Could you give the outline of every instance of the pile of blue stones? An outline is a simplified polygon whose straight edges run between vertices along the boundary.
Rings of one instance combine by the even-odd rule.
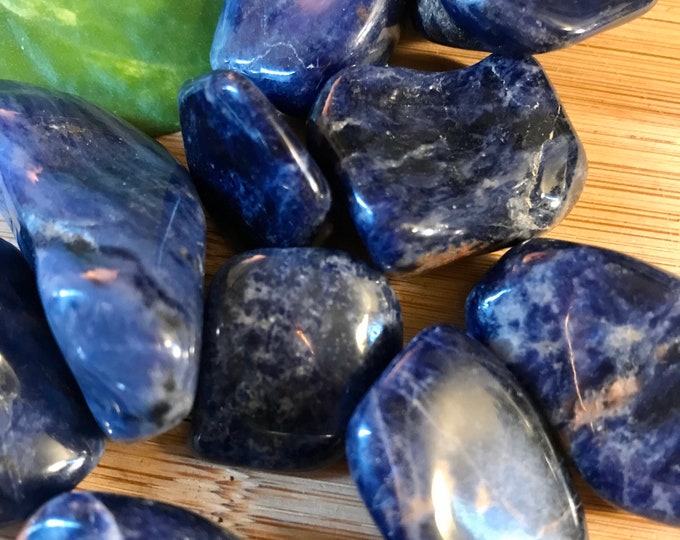
[[[564,465],[562,450],[601,497],[643,516],[680,526],[680,280],[615,251],[534,237],[556,225],[576,203],[587,175],[584,151],[542,67],[529,55],[566,46],[646,11],[653,0],[571,0],[564,2],[489,0],[419,0],[412,9],[416,27],[435,42],[494,53],[474,66],[441,74],[383,66],[396,42],[405,5],[401,0],[228,0],[219,21],[211,56],[213,72],[186,83],[179,93],[179,112],[190,173],[152,139],[114,116],[75,97],[12,81],[0,81],[0,168],[3,216],[11,225],[22,253],[3,241],[0,250],[0,527],[29,517],[19,539],[86,538],[236,538],[192,513],[156,502],[92,492],[68,492],[94,468],[104,451],[104,438],[137,442],[171,429],[192,411],[192,447],[198,455],[218,463],[280,470],[320,468],[345,454],[361,495],[386,539],[587,538],[582,507]],[[440,324],[423,330],[404,349],[400,305],[383,273],[423,272],[456,259],[513,245],[467,298],[467,332]],[[204,303],[205,206],[249,247],[217,272]],[[335,249],[306,246],[321,242],[332,218],[332,199],[350,215],[371,259],[371,264]],[[306,147],[279,111],[309,118]]]

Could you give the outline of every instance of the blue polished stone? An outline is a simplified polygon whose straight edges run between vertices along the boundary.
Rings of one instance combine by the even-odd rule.
[[[286,247],[309,244],[323,224],[331,203],[330,191],[325,178],[302,144],[268,100],[248,79],[236,72],[216,71],[185,83],[179,94],[180,117],[187,159],[191,173],[209,207],[216,211],[218,219],[225,214],[231,216],[258,246]]]
[[[581,505],[560,457],[556,454],[536,412],[510,372],[483,346],[466,336],[463,331],[443,325],[428,328],[416,336],[374,385],[357,408],[349,424],[347,434],[347,455],[351,473],[369,510],[385,538],[396,540],[434,540],[447,539],[486,540],[498,538],[560,540],[583,540],[587,538]]]
[[[467,321],[470,332],[488,345],[507,363],[564,440],[579,471],[601,496],[627,510],[680,526],[680,279],[630,257],[612,251],[553,240],[532,240],[514,249],[504,256],[473,290],[467,301]]]
[[[624,23],[639,16],[652,7],[656,0],[564,0],[560,1],[528,0],[520,2],[509,0],[417,0],[415,23],[428,39],[454,47],[474,49],[509,55],[520,55],[541,53],[569,46],[584,40],[595,34]]]
[[[455,22],[444,7],[441,0],[416,0],[414,3],[414,11],[413,22],[415,27],[428,39],[437,43],[448,45],[457,44],[457,47],[471,49],[480,50],[484,50],[484,45],[474,40],[461,29]]]
[[[211,52],[212,69],[227,69],[241,72],[255,82],[258,86],[280,110],[293,115],[306,114],[326,80],[342,68],[352,65],[379,64],[386,61],[399,36],[399,23],[405,0],[231,0],[226,2],[217,27]]]
[[[104,436],[90,414],[86,404],[50,332],[40,301],[31,269],[18,250],[0,239],[0,365],[0,528],[12,522],[23,519],[49,498],[61,492],[72,489],[93,469],[104,451]]]
[[[220,540],[238,540],[236,536],[214,525],[203,517],[179,507],[155,501],[106,493],[82,491],[63,494],[49,501],[32,516],[19,534],[16,540]]]
[[[402,347],[402,322],[399,304],[387,281],[373,269],[339,251],[310,248],[290,248],[253,251],[232,258],[214,278],[207,301],[201,375],[193,420],[193,447],[199,454],[212,460],[233,464],[280,470],[318,468],[336,459],[342,452],[346,424],[354,408],[370,385]]]
[[[45,312],[57,341],[97,421],[111,438],[132,439],[152,436],[175,425],[190,411],[195,391],[201,323],[205,224],[202,210],[188,174],[163,147],[139,131],[98,108],[72,96],[9,81],[0,81],[0,176],[2,180],[6,219],[10,222],[25,256],[33,263]]]
[[[309,140],[314,156],[330,170],[335,170],[344,188],[353,220],[373,260],[385,271],[421,271],[471,254],[497,249],[551,228],[571,209],[582,189],[586,173],[586,159],[582,147],[546,75],[535,60],[492,56],[473,66],[445,73],[425,73],[407,69],[368,67],[348,68],[327,84],[311,114]]]

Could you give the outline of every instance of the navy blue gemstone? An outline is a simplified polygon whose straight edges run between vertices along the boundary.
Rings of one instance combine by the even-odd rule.
[[[425,73],[407,69],[368,67],[348,68],[327,84],[311,114],[309,140],[314,156],[330,170],[336,170],[345,191],[353,220],[374,262],[387,271],[422,271],[467,255],[498,249],[551,228],[569,211],[581,193],[586,173],[585,153],[547,77],[536,60],[492,56],[471,67],[444,73]]]
[[[443,5],[441,0],[417,0],[414,4],[414,14],[413,18],[414,26],[428,39],[434,42],[446,45],[456,46],[462,48],[477,50],[484,50],[484,45],[471,38],[463,29],[459,27],[446,10]]]
[[[479,540],[494,538],[572,540],[587,539],[581,504],[560,458],[555,452],[536,412],[510,372],[483,346],[466,336],[463,331],[442,325],[428,328],[415,337],[368,392],[352,417],[347,430],[347,455],[351,473],[369,510],[385,538],[397,540],[438,540],[448,538]]]
[[[167,540],[239,540],[236,536],[214,525],[204,518],[192,512],[172,505],[150,500],[105,493],[82,491],[63,494],[49,501],[33,515],[19,534],[17,540],[79,540],[83,539],[116,540],[162,539]]]
[[[4,184],[5,218],[10,222],[25,256],[33,263],[45,312],[57,341],[97,421],[111,438],[131,439],[152,436],[177,424],[191,409],[197,377],[202,307],[203,262],[205,247],[205,224],[203,212],[187,171],[157,142],[97,107],[71,96],[11,81],[0,81],[0,175]]]
[[[402,322],[399,304],[387,281],[378,272],[338,251],[308,248],[251,251],[232,258],[214,278],[207,301],[202,365],[193,423],[193,447],[200,455],[219,462],[280,470],[318,468],[336,459],[342,454],[346,424],[354,408],[370,385],[402,347]]]
[[[233,218],[258,246],[285,247],[303,245],[311,242],[323,223],[331,203],[330,191],[325,178],[302,144],[267,98],[245,77],[235,72],[216,71],[185,83],[179,94],[180,119],[187,159],[191,173],[210,209],[215,209],[218,219],[225,214]]]
[[[680,279],[630,257],[612,251],[553,240],[531,240],[507,253],[473,290],[467,301],[467,322],[470,333],[490,346],[509,366],[559,433],[580,472],[601,496],[632,512],[680,526],[680,291]]]
[[[104,436],[90,414],[86,404],[50,332],[40,301],[31,269],[18,250],[0,239],[0,368],[0,528],[24,518],[52,496],[75,487],[96,465],[104,450]]]
[[[232,0],[226,2],[216,30],[210,57],[212,69],[227,69],[241,72],[253,81],[281,111],[295,115],[306,115],[326,80],[342,68],[352,65],[377,64],[385,62],[399,37],[399,23],[405,0]]]
[[[478,0],[474,2],[467,0],[417,0],[416,25],[429,39],[449,46],[481,50],[502,54],[513,55],[535,54],[562,48],[582,41],[595,34],[624,23],[639,16],[652,7],[656,0],[573,0],[559,1],[529,0],[521,2],[513,0]]]

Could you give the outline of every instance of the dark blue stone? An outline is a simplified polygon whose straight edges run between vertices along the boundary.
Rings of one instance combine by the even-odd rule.
[[[352,417],[347,430],[347,455],[351,473],[368,508],[385,538],[396,540],[433,540],[448,539],[483,540],[499,538],[525,539],[582,540],[587,538],[581,504],[560,458],[555,452],[536,412],[510,372],[483,346],[466,336],[463,331],[442,325],[428,328],[415,337],[368,392]]]
[[[640,261],[612,251],[553,240],[532,240],[514,249],[504,256],[473,290],[467,301],[467,322],[470,333],[487,344],[506,362],[560,434],[580,472],[602,497],[632,512],[680,526],[680,280]]]
[[[474,40],[461,29],[455,22],[444,7],[441,0],[417,0],[414,3],[414,15],[413,19],[414,25],[426,38],[437,43],[448,45],[456,44],[460,48],[464,48],[478,50],[484,50],[484,45]]]
[[[33,515],[19,534],[17,540],[142,540],[239,540],[236,536],[214,525],[206,519],[192,512],[172,505],[150,500],[105,493],[83,491],[63,494],[49,501]]]
[[[309,141],[314,155],[330,169],[338,171],[339,180],[344,187],[353,220],[373,260],[385,271],[421,271],[471,254],[498,249],[551,228],[571,209],[582,189],[586,173],[586,159],[582,147],[546,75],[535,60],[492,56],[469,68],[443,73],[425,73],[407,69],[368,67],[348,68],[327,84],[311,114]]]
[[[233,464],[280,470],[318,468],[342,455],[345,428],[352,411],[370,385],[402,347],[402,320],[398,301],[385,278],[364,264],[339,251],[309,248],[290,248],[253,251],[232,258],[214,278],[207,301],[202,365],[193,423],[193,447],[199,454],[212,460]]]
[[[3,240],[0,241],[0,527],[24,518],[52,496],[75,487],[95,466],[104,451],[104,436],[97,426],[50,332],[40,301],[31,269],[18,250]]]
[[[21,83],[0,80],[0,174],[4,187],[5,218],[9,221],[23,251],[35,269],[40,295],[53,333],[97,421],[111,438],[132,439],[152,436],[175,425],[190,411],[195,391],[201,323],[205,223],[201,206],[186,170],[158,143],[106,112],[75,97]]]
[[[331,202],[329,187],[317,165],[274,107],[250,81],[236,72],[216,71],[185,83],[179,94],[180,117],[187,159],[192,175],[210,208],[214,208],[218,218],[225,214],[232,216],[258,246],[286,247],[309,244],[323,224]]]
[[[226,2],[217,27],[211,52],[212,69],[227,69],[241,72],[253,81],[281,111],[295,115],[306,115],[326,80],[342,68],[352,65],[379,64],[386,61],[399,37],[399,23],[405,0],[232,0]]]
[[[638,17],[654,5],[655,0],[564,0],[560,1],[528,0],[520,2],[509,0],[417,0],[416,26],[431,40],[454,47],[474,49],[509,55],[535,54],[562,48],[582,41],[593,35]]]

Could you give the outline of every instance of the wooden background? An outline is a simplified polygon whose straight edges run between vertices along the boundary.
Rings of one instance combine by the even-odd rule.
[[[680,0],[661,0],[646,16],[572,48],[539,56],[586,148],[590,167],[587,187],[574,211],[549,236],[614,248],[680,275]],[[186,506],[248,539],[287,539],[307,540],[380,538],[349,477],[344,463],[312,474],[281,475],[211,465],[194,459],[186,448],[187,422],[173,431],[143,444],[125,445],[111,442],[101,463],[81,487],[147,497]],[[392,279],[403,306],[407,340],[427,325],[443,321],[462,326],[464,298],[474,283],[499,255],[494,254],[465,260],[419,277]],[[680,539],[680,531],[612,508],[577,480],[585,506],[591,540],[617,539]],[[392,63],[437,71],[475,62],[484,55],[442,47],[423,40],[407,30]],[[207,265],[208,279],[233,250],[211,229]],[[180,138],[177,134],[161,139],[171,151],[183,160]],[[0,222],[0,236],[11,237],[5,224]],[[0,538],[11,538],[11,531],[0,532]]]

